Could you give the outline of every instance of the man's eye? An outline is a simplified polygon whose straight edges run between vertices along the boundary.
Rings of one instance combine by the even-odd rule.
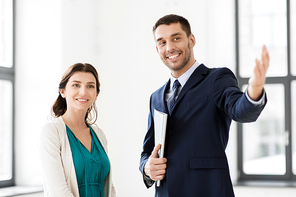
[[[174,38],[175,41],[179,40],[181,38],[176,37],[178,38]]]
[[[159,42],[159,46],[161,46],[165,45],[165,42]]]

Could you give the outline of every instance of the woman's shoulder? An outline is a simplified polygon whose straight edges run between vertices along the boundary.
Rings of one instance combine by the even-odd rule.
[[[56,118],[54,118],[46,123],[46,124],[43,125],[43,129],[48,129],[53,128],[60,127],[64,125],[63,119],[60,117]]]
[[[107,140],[104,132],[100,127],[95,124],[91,124],[93,125],[90,125],[93,130],[97,136],[100,140],[101,142],[102,140],[105,145],[107,142]]]
[[[42,136],[46,136],[59,135],[59,132],[64,129],[65,129],[65,125],[61,117],[57,117],[59,118],[55,118],[49,121],[45,124],[44,124],[42,128],[41,133]]]
[[[96,125],[98,124],[93,123],[95,124],[92,124],[90,125],[93,130],[96,134],[104,135],[105,137],[105,135],[102,129],[98,126]]]

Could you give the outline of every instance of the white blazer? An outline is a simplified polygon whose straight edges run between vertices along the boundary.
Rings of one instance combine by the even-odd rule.
[[[79,197],[78,185],[73,161],[71,149],[69,143],[65,124],[62,118],[58,117],[53,120],[45,125],[42,129],[40,137],[39,147],[39,151],[40,155],[42,168],[44,176],[44,196],[49,197]],[[115,189],[112,182],[111,173],[111,166],[110,171],[105,180],[105,197],[116,197]],[[107,140],[104,133],[100,128],[95,125],[91,125],[92,129],[96,134],[102,145],[107,154]]]

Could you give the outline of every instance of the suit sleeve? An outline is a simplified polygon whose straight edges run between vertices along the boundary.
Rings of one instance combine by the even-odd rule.
[[[223,68],[216,71],[212,86],[212,93],[214,101],[218,107],[232,119],[238,122],[252,122],[256,121],[265,106],[267,101],[266,95],[262,104],[257,105],[250,102],[247,98],[245,94],[239,89],[236,77],[234,75],[228,68]]]
[[[148,122],[148,126],[147,130],[148,130],[144,139],[143,146],[143,150],[141,154],[140,164],[139,168],[142,174],[143,178],[143,180],[147,188],[151,187],[153,185],[154,181],[144,173],[144,167],[148,159],[152,152],[155,145],[154,144],[154,129],[152,109],[152,97],[151,95],[150,100]]]

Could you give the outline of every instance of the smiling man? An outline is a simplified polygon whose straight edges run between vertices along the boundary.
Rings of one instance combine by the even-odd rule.
[[[148,129],[144,140],[140,163],[140,167],[145,185],[150,188],[156,180],[161,180],[160,186],[155,188],[155,196],[160,197],[233,197],[234,193],[229,173],[229,169],[225,151],[227,145],[230,125],[232,120],[239,122],[252,122],[257,120],[267,101],[264,89],[265,77],[269,64],[269,55],[267,49],[263,46],[261,59],[256,61],[252,75],[249,81],[248,89],[244,92],[239,89],[236,78],[228,68],[209,68],[195,60],[193,50],[195,43],[195,38],[191,31],[189,22],[183,17],[176,15],[166,15],[158,20],[153,28],[157,52],[165,65],[170,69],[171,77],[166,84],[151,94],[148,123]],[[164,158],[158,158],[159,144],[154,144],[154,109],[168,114]]]
[[[195,44],[195,38],[192,33],[188,35],[182,28],[181,23],[174,23],[170,25],[161,25],[155,29],[154,34],[156,42],[156,49],[165,65],[168,66],[171,71],[173,76],[177,78],[180,76],[193,65],[195,61],[192,48]]]

